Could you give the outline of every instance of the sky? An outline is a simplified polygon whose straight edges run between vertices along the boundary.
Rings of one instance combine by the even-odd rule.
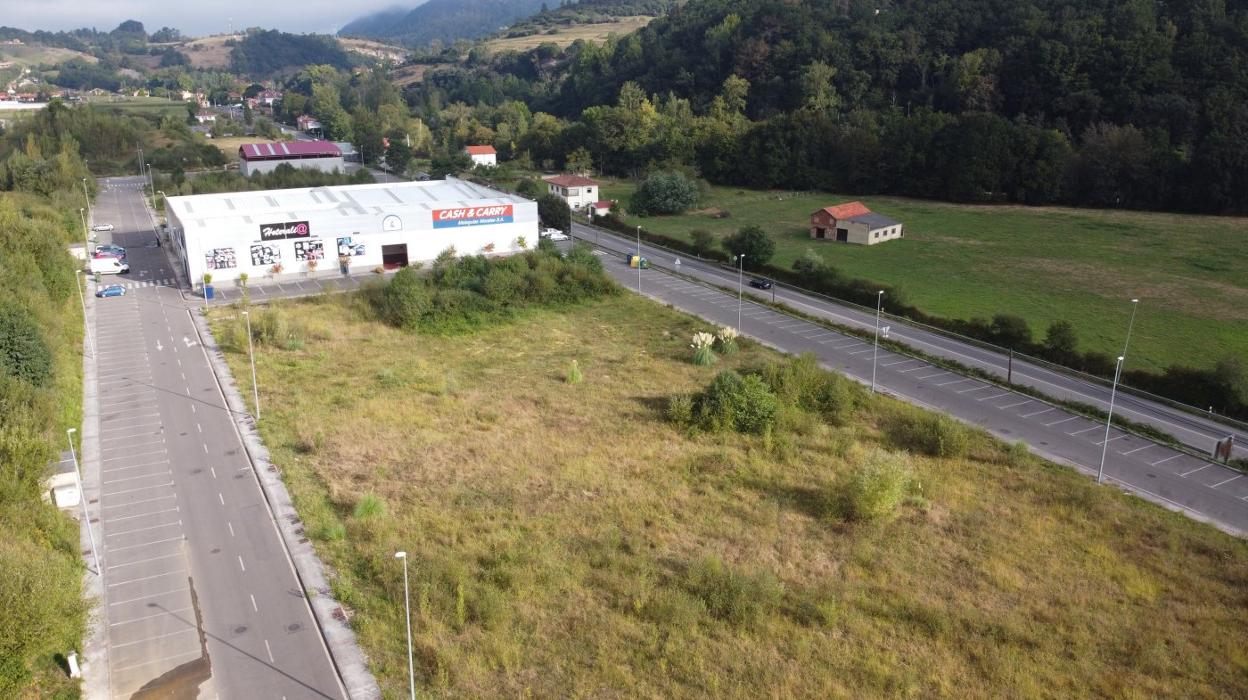
[[[88,27],[108,32],[127,19],[139,20],[150,34],[163,26],[173,27],[190,36],[205,36],[254,26],[297,33],[313,32],[332,33],[353,19],[393,6],[415,7],[420,0],[269,0],[262,2],[251,0],[43,0],[0,0],[0,26],[9,26],[32,31],[40,29],[52,31]]]

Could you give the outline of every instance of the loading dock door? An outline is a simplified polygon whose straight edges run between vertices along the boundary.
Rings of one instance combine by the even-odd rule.
[[[848,230],[845,228],[836,228],[836,240],[839,242],[847,242],[848,238]]]
[[[395,244],[393,245],[383,245],[382,250],[383,268],[390,270],[408,266],[408,254],[406,244]]]

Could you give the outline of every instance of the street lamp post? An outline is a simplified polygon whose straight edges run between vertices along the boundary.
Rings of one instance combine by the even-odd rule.
[[[87,224],[85,209],[81,208],[79,210],[84,232],[84,259],[89,261],[91,252],[90,250],[89,235],[89,230]]]
[[[1117,360],[1113,386],[1111,390],[1111,398],[1107,415],[1105,434],[1102,444],[1102,453],[1098,470],[1097,479],[1097,484],[1102,483],[1111,423],[1116,396],[1116,391],[1125,357],[1120,355]]]
[[[642,274],[642,263],[640,243],[640,235],[641,227],[639,224],[636,229],[636,250],[638,277],[638,291],[641,292]]]
[[[1122,354],[1125,362],[1125,357],[1127,353],[1135,319],[1138,308],[1139,298],[1135,298],[1131,300],[1132,304],[1132,313],[1130,319],[1127,333]]]
[[[87,187],[87,178],[83,177],[81,180],[83,186],[84,192],[84,198],[86,202],[86,208],[88,212],[90,212],[91,204],[90,205],[89,195]]]
[[[253,395],[255,410],[255,417],[257,421],[260,419],[260,406],[258,396],[258,388],[256,371],[254,357],[254,352],[249,312],[243,310],[242,314],[246,320],[247,335],[248,339],[249,353],[253,385]]]
[[[737,328],[738,336],[741,332],[743,297],[743,268],[744,254],[736,255],[739,264],[738,287],[738,319]]]
[[[84,316],[84,326],[88,343],[87,347],[93,357],[95,344],[91,334],[90,325],[87,317],[87,313],[85,305],[85,298],[83,285],[80,275],[85,274],[81,269],[75,272],[75,278],[78,288],[80,300]]]
[[[882,305],[882,296],[885,291],[881,290],[877,292],[877,312],[875,320],[874,343],[873,349],[871,387],[871,392],[875,394],[876,388],[876,367],[878,356],[879,324]]]
[[[82,476],[76,455],[76,451],[73,444],[73,434],[77,432],[76,428],[68,428],[66,432],[74,464],[79,493],[82,504],[84,520],[86,523],[93,556],[95,563],[97,576],[103,575],[101,569],[89,515],[87,508],[87,502],[82,484]]]
[[[410,604],[410,598],[408,581],[407,562],[407,554],[405,551],[395,552],[395,558],[403,560],[405,612],[406,616],[408,658],[409,674],[409,687],[411,700],[415,700],[414,669],[414,664],[412,644]]]

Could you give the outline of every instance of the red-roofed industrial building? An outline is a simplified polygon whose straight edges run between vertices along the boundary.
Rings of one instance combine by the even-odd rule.
[[[901,223],[883,215],[873,212],[861,202],[855,201],[823,208],[812,213],[810,235],[813,240],[830,240],[865,245],[871,245],[903,237],[905,229]]]
[[[470,157],[473,163],[474,167],[481,166],[493,167],[497,165],[497,154],[495,148],[489,145],[469,145],[464,148],[464,153]]]
[[[292,141],[285,142],[245,144],[239,147],[240,171],[245,177],[253,174],[271,172],[282,164],[288,164],[296,168],[316,169],[326,172],[337,171],[345,171],[343,155],[338,146],[329,141]]]

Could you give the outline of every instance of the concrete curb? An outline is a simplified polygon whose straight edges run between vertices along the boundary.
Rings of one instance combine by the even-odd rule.
[[[367,660],[348,624],[345,612],[334,598],[325,576],[324,567],[308,538],[277,467],[272,463],[236,383],[202,313],[190,310],[201,344],[206,352],[238,433],[281,536],[283,545],[296,573],[340,679],[350,700],[374,700],[381,697],[380,688],[368,667]]]
[[[83,293],[86,312],[84,320],[84,332],[90,333],[94,341],[84,338],[84,344],[90,342],[90,353],[83,352],[83,384],[82,419],[79,461],[82,472],[82,487],[86,501],[88,517],[98,524],[99,513],[101,454],[99,438],[99,418],[96,346],[98,339],[93,330],[91,320],[95,303],[87,281],[83,279]],[[107,642],[107,618],[97,607],[104,599],[103,572],[93,573],[92,544],[85,523],[80,521],[80,543],[87,569],[84,575],[84,593],[94,607],[90,613],[82,650],[83,696],[89,700],[109,698],[111,693],[109,649]],[[102,549],[102,542],[97,540],[95,546]],[[105,566],[105,560],[101,556],[100,567]],[[96,527],[97,535],[103,534]]]

